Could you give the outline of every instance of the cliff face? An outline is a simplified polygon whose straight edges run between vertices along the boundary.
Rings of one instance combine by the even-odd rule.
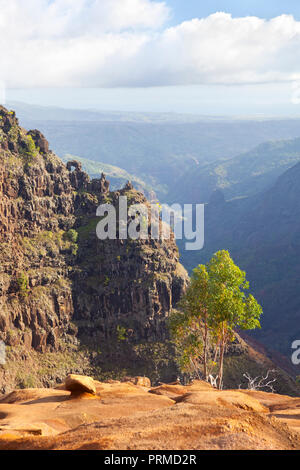
[[[95,229],[99,219],[96,215],[96,209],[102,202],[110,202],[117,206],[120,195],[127,195],[131,203],[146,202],[144,196],[129,186],[118,192],[109,192],[109,184],[104,177],[92,181],[77,162],[71,162],[66,166],[49,149],[48,143],[39,131],[26,131],[20,127],[14,113],[0,106],[0,339],[13,350],[22,349],[46,353],[62,351],[69,347],[77,349],[81,343],[90,348],[101,347],[105,342],[112,344],[122,337],[126,344],[163,340],[165,336],[164,321],[184,290],[188,275],[178,262],[178,252],[174,239],[162,242],[149,239],[143,240],[98,240]]]
[[[127,334],[131,339],[148,341],[163,340],[167,337],[163,321],[170,310],[175,306],[183,292],[187,281],[187,275],[184,269],[179,263],[179,255],[174,239],[162,242],[151,240],[107,240],[101,241],[96,238],[95,229],[98,219],[94,217],[96,206],[91,209],[91,217],[81,216],[76,221],[80,224],[77,229],[79,233],[77,263],[73,278],[75,291],[81,294],[75,296],[75,317],[79,326],[80,334],[95,339],[96,344],[101,336],[107,339],[115,335],[116,325],[127,330]],[[109,201],[117,208],[120,196],[127,196],[128,200],[138,203],[148,204],[143,195],[132,189],[125,189],[109,194]]]
[[[74,191],[70,182],[69,172],[55,155],[49,152],[47,142],[39,132],[28,133],[19,127],[15,114],[0,108],[0,133],[1,145],[0,170],[0,264],[1,268],[0,279],[0,337],[9,347],[24,344],[39,351],[56,348],[56,341],[68,328],[68,323],[73,313],[73,305],[71,291],[68,280],[68,257],[65,252],[69,248],[63,239],[63,234],[72,227],[75,221],[74,208]]]

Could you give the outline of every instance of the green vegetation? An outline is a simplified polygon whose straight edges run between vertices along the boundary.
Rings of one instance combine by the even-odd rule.
[[[167,377],[170,381],[170,377],[176,377],[179,371],[176,363],[174,360],[174,344],[170,341],[160,342],[152,342],[140,343],[134,346],[134,351],[136,355],[136,361],[141,364],[142,368],[146,376],[150,378],[153,385],[159,381],[164,381]]]
[[[83,241],[89,237],[91,233],[95,235],[96,237],[96,228],[98,223],[100,219],[99,217],[95,217],[88,219],[87,223],[77,228],[77,232],[79,237],[79,242]]]
[[[16,125],[12,125],[8,133],[9,140],[13,142],[17,142],[19,137],[20,133],[19,127],[15,124]]]
[[[17,279],[17,283],[19,287],[19,291],[21,295],[22,296],[24,297],[28,295],[29,289],[29,280],[27,275],[24,272],[20,273],[20,274]]]
[[[43,257],[48,256],[52,257],[54,256],[58,256],[60,252],[69,252],[74,256],[77,254],[78,246],[76,242],[78,237],[77,231],[71,229],[65,233],[62,229],[56,232],[46,231],[40,232],[31,238],[27,237],[23,237],[19,240],[24,249],[27,256],[34,256]]]
[[[78,238],[78,232],[76,230],[72,229],[68,230],[64,235],[64,239],[71,241],[72,243],[76,243]]]
[[[32,388],[36,388],[38,384],[37,377],[36,379],[35,375],[21,370],[19,371],[18,371],[15,377],[16,382],[18,386],[18,388],[23,389]]]
[[[31,164],[38,154],[38,150],[36,147],[32,137],[29,135],[27,135],[23,137],[25,140],[25,148],[21,148],[20,150],[20,154],[22,157],[24,161],[25,165],[27,165],[27,166]]]
[[[205,380],[208,380],[210,366],[215,366],[217,358],[219,359],[218,374],[218,386],[222,389],[224,355],[227,344],[235,339],[235,328],[246,330],[260,327],[259,319],[262,313],[262,308],[251,294],[246,296],[245,291],[250,288],[245,274],[233,261],[227,251],[223,250],[216,253],[207,265],[199,265],[193,272],[190,285],[185,295],[180,302],[179,306],[180,310],[172,313],[169,324],[172,336],[179,351],[179,362],[182,369],[188,372],[197,371],[203,366],[203,373]],[[209,351],[212,347],[215,351],[213,359],[209,358]]]
[[[75,256],[77,255],[78,251],[78,244],[76,243],[78,239],[78,233],[77,231],[73,229],[69,229],[68,231],[64,233],[63,238],[65,240],[70,242],[70,250],[72,255]]]
[[[63,382],[68,373],[91,374],[91,370],[88,352],[82,348],[79,349],[61,342],[59,352],[45,352],[41,353],[31,350],[29,356],[26,347],[22,346],[19,341],[14,347],[7,346],[6,350],[7,354],[6,363],[0,367],[0,377],[1,375],[1,368],[6,377],[6,381],[10,383],[13,388],[33,388],[52,387],[57,386],[57,380]]]
[[[119,325],[117,325],[117,337],[118,341],[124,341],[126,340],[126,336],[127,332],[126,328]]]

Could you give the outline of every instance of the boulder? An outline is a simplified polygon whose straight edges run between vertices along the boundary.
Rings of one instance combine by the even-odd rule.
[[[182,385],[166,384],[162,384],[161,386],[155,387],[150,390],[149,389],[149,393],[157,395],[162,395],[174,400],[175,399],[179,396],[186,394],[187,390],[187,387]]]
[[[131,182],[129,181],[127,181],[127,182],[123,189],[127,191],[131,190],[135,189],[134,188]]]
[[[136,385],[148,388],[151,388],[151,382],[149,378],[148,377],[136,376],[138,377],[134,377],[134,382],[132,382]]]
[[[92,377],[77,375],[73,374],[69,374],[66,379],[65,382],[65,389],[69,391],[74,392],[89,393],[95,395],[96,393],[96,387],[94,381]]]
[[[122,379],[122,382],[130,382],[135,385],[147,388],[151,388],[151,382],[149,378],[144,376],[129,377],[127,376]]]

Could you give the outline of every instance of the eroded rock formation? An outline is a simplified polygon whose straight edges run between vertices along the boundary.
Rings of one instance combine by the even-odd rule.
[[[100,179],[91,180],[78,163],[74,161],[65,166],[51,150],[45,137],[37,130],[27,132],[20,127],[14,113],[0,106],[0,338],[7,345],[15,350],[47,352],[59,351],[66,347],[76,348],[80,342],[91,348],[116,339],[121,327],[128,341],[159,341],[166,337],[164,321],[184,290],[188,275],[179,263],[178,251],[174,239],[164,242],[148,240],[97,240],[95,229],[99,220],[96,216],[96,209],[101,202],[109,202],[117,206],[120,195],[127,193],[131,202],[146,202],[144,196],[129,185],[119,192],[109,192],[109,183],[103,174]]]

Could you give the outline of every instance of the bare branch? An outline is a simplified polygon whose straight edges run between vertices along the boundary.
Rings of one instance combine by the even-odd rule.
[[[254,378],[252,378],[248,372],[244,373],[243,376],[244,377],[248,380],[248,385],[247,389],[250,390],[256,391],[261,390],[266,388],[271,390],[271,394],[275,392],[274,388],[272,384],[276,382],[278,378],[274,377],[273,379],[268,380],[271,373],[275,373],[277,371],[274,369],[272,370],[268,370],[265,376],[259,377],[261,376],[258,376]],[[241,389],[241,383],[238,388]]]

